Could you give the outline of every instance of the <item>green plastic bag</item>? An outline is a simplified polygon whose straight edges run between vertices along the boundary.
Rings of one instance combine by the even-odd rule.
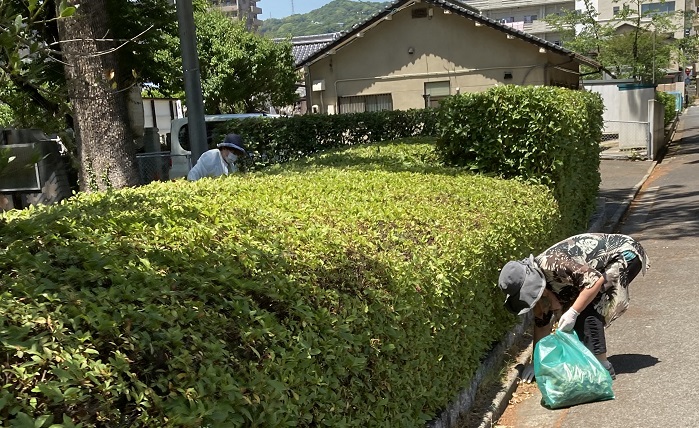
[[[589,402],[614,399],[611,375],[577,337],[576,332],[567,333],[556,330],[554,333],[542,338],[536,345],[533,358],[535,375],[537,384],[542,394],[542,405],[552,409],[571,406]]]

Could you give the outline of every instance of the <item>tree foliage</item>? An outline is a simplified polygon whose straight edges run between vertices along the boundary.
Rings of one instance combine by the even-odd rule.
[[[64,143],[80,152],[83,173],[90,162],[83,158],[94,145],[109,139],[105,136],[118,128],[127,128],[131,126],[127,115],[118,114],[119,122],[109,124],[108,117],[114,118],[108,101],[94,112],[84,111],[86,99],[95,99],[96,94],[86,94],[95,87],[90,84],[82,87],[85,93],[81,93],[76,78],[89,80],[86,69],[76,72],[78,66],[69,60],[85,59],[83,67],[90,59],[96,66],[90,70],[94,85],[109,85],[111,93],[103,92],[102,97],[118,99],[131,87],[146,80],[157,82],[172,73],[172,66],[164,67],[149,53],[163,47],[166,36],[176,34],[176,21],[173,8],[167,0],[101,0],[98,7],[93,7],[93,2],[80,4],[77,8],[66,0],[10,0],[0,1],[0,102],[4,106],[3,125],[24,128],[39,128],[48,133],[60,132],[70,127],[80,138],[79,125],[85,137],[87,127],[98,131],[89,137],[89,141],[73,145],[69,138],[64,138]],[[80,7],[98,11],[104,22],[97,23],[94,16],[87,16],[82,29],[74,33],[75,38],[64,33],[63,41],[59,36],[59,26],[65,30],[79,13]],[[95,153],[109,153],[113,158],[104,165],[110,164],[113,171],[125,163],[119,158],[121,151],[115,148],[121,145],[133,145],[133,136],[128,132],[124,132],[106,151],[103,146]],[[67,73],[73,81],[72,91],[66,79]],[[118,187],[122,181],[114,177],[112,184]],[[110,66],[104,66],[108,59],[112,62]],[[135,162],[125,162],[133,167]],[[64,137],[72,134],[62,133]]]
[[[297,14],[281,19],[270,19],[264,20],[259,32],[267,37],[274,38],[280,38],[336,32],[348,30],[354,25],[363,21],[391,4],[391,2],[359,1],[346,0],[334,0],[324,6],[305,14]]]
[[[61,63],[53,59],[57,57],[58,37],[56,22],[56,3],[51,0],[43,2],[11,0],[0,2],[0,100],[9,110],[9,120],[5,119],[7,125],[22,127],[37,127],[45,130],[61,121],[66,112],[65,93],[62,89],[64,81]],[[62,1],[58,6],[64,17],[70,16],[75,10]]]
[[[165,61],[163,57],[153,54],[168,48],[168,40],[178,37],[176,9],[171,5],[169,0],[107,0],[107,13],[110,18],[110,29],[115,38],[124,47],[117,50],[119,65],[130,72],[123,77],[129,82],[149,82],[158,84],[170,78],[174,70],[181,72],[181,58],[173,61],[169,58]]]
[[[9,126],[39,128],[50,133],[66,127],[65,116],[70,114],[66,90],[61,48],[56,24],[59,18],[56,11],[58,5],[63,18],[71,16],[76,10],[65,1],[48,0],[42,1],[2,0],[0,4],[0,101],[10,108],[11,118]],[[102,36],[116,41],[120,47],[117,51],[119,62],[128,72],[124,76],[130,83],[146,81],[157,82],[172,74],[173,69],[171,64],[149,54],[163,47],[167,36],[176,36],[177,32],[174,10],[167,0],[108,0],[109,33]]]
[[[296,84],[298,77],[294,67],[290,42],[277,43],[247,31],[242,23],[234,21],[217,11],[195,10],[195,22],[197,29],[197,45],[201,74],[202,89],[206,112],[211,114],[220,113],[250,112],[262,109],[269,105],[280,106],[292,104],[296,99]],[[178,78],[163,87],[173,92],[180,90],[182,83]],[[165,57],[178,55],[172,52],[159,54]],[[179,47],[179,42],[171,46],[176,51]]]
[[[565,11],[560,15],[548,15],[545,20],[559,32],[566,47],[572,50],[596,59],[619,78],[634,78],[644,82],[655,82],[665,74],[672,61],[680,60],[681,44],[690,45],[687,41],[679,42],[671,36],[677,29],[677,14],[645,11],[643,5],[649,2],[642,0],[632,0],[624,4],[612,20],[600,22],[598,12],[589,0],[585,0],[585,9],[578,11]]]

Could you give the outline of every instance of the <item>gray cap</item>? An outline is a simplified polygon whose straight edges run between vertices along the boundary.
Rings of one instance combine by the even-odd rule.
[[[500,288],[507,296],[504,304],[507,309],[514,314],[521,315],[530,311],[541,297],[545,288],[546,283],[543,273],[534,260],[533,255],[528,258],[520,261],[510,261],[501,270],[498,284]]]

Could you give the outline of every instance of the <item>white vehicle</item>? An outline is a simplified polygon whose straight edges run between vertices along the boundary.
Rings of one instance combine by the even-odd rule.
[[[168,178],[173,179],[181,177],[186,177],[192,166],[191,155],[191,147],[189,139],[188,124],[188,117],[171,120],[170,145],[171,167]],[[276,118],[280,115],[262,113],[246,113],[244,114],[205,115],[205,119],[207,142],[206,147],[212,147],[213,130],[223,123],[235,119],[243,119],[257,117],[265,117]]]

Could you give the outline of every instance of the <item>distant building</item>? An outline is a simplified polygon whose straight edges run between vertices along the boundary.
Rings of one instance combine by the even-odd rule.
[[[209,0],[213,8],[217,9],[229,16],[238,20],[245,22],[246,28],[250,31],[257,31],[262,22],[258,17],[262,12],[261,8],[257,6],[258,0]]]
[[[561,45],[561,35],[552,27],[545,22],[544,18],[549,15],[557,15],[562,13],[566,10],[570,11],[576,8],[576,0],[462,0],[460,1],[478,9],[485,16],[510,27],[534,35],[557,45]]]
[[[246,27],[250,31],[257,31],[262,23],[262,21],[257,17],[262,14],[262,9],[256,5],[259,0],[208,0],[212,9],[217,9],[230,17],[244,22]],[[176,4],[176,0],[171,0],[171,4]]]

